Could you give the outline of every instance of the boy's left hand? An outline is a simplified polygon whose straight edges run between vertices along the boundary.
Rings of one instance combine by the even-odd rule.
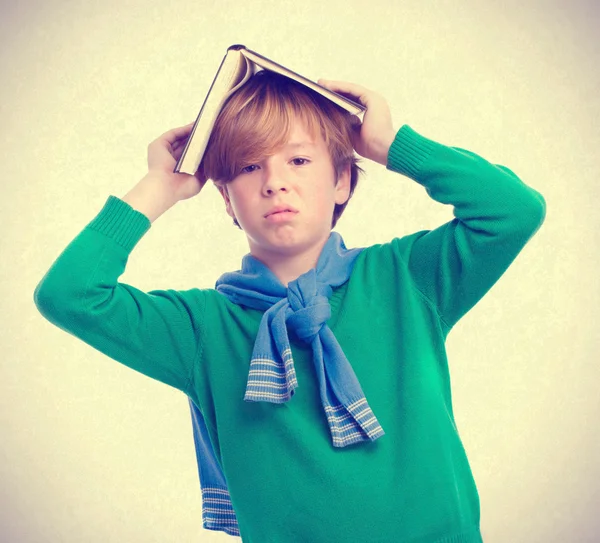
[[[355,123],[352,138],[353,147],[358,154],[366,158],[387,166],[387,160],[389,149],[395,138],[396,132],[394,128],[390,109],[384,97],[379,94],[360,85],[347,82],[318,79],[317,84],[360,103],[367,108],[362,123],[355,115]]]

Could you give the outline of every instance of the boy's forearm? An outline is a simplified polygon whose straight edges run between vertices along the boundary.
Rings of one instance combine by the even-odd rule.
[[[121,200],[128,204],[134,209],[145,215],[149,220],[152,223],[166,211],[172,207],[176,202],[169,197],[164,186],[164,181],[157,177],[147,173]]]
[[[376,154],[376,158],[374,158],[374,161],[379,163],[387,168],[388,161],[388,157],[390,148],[395,139],[397,131],[390,131],[386,135],[382,135],[378,142]]]

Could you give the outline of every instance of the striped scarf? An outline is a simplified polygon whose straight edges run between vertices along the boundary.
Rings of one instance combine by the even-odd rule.
[[[331,232],[318,260],[317,266],[288,284],[287,290],[267,266],[249,254],[243,258],[241,271],[225,273],[216,283],[216,290],[236,304],[264,311],[254,346],[244,400],[283,403],[293,396],[297,383],[286,324],[294,330],[299,339],[312,346],[314,363],[319,381],[321,398],[334,446],[343,447],[358,441],[374,440],[384,434],[368,404],[352,368],[330,328],[326,324],[331,315],[329,300],[334,288],[348,281],[354,262],[362,250],[358,248],[347,250],[339,233]]]

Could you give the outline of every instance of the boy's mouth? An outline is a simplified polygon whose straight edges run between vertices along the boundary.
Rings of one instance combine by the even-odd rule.
[[[297,213],[292,211],[280,211],[282,212],[277,212],[269,214],[265,218],[266,221],[274,223],[280,223],[289,221],[293,219]]]
[[[274,207],[266,214],[263,216],[266,218],[272,215],[273,215],[286,212],[293,213],[297,213],[296,209],[290,206],[280,205]]]

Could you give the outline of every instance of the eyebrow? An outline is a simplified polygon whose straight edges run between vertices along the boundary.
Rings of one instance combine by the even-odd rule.
[[[289,143],[284,147],[291,148],[310,147],[314,147],[314,144],[311,143],[306,141],[301,141],[303,142],[297,142]]]

